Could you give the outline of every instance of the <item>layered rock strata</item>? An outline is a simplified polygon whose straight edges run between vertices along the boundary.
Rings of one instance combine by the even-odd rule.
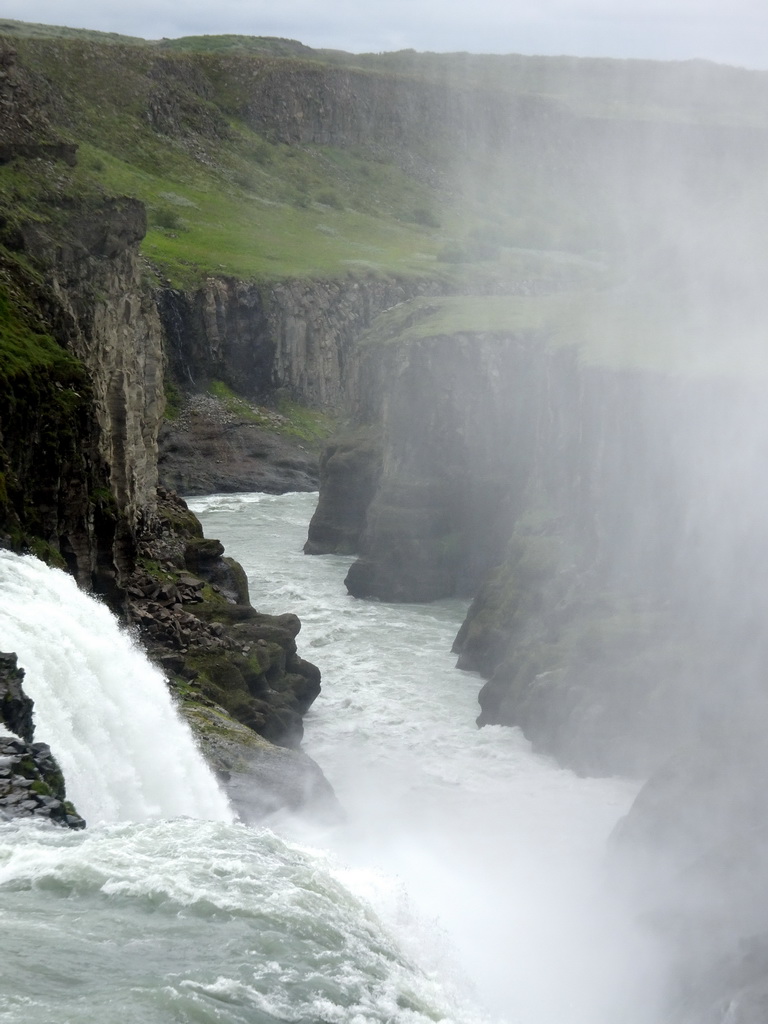
[[[290,280],[263,285],[226,278],[209,278],[194,294],[166,289],[158,296],[161,314],[168,341],[169,371],[180,389],[202,391],[214,380],[222,380],[240,393],[258,399],[270,399],[277,393],[286,394],[315,408],[344,409],[358,392],[356,342],[380,312],[417,295],[443,291],[446,285],[425,279],[363,276],[338,280]]]

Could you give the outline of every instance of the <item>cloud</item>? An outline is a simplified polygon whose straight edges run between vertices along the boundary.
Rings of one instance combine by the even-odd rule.
[[[384,5],[355,0],[284,0],[280,5],[262,0],[220,0],[215,5],[199,0],[135,0],[130,4],[105,4],[99,0],[5,0],[5,17],[118,32],[153,39],[185,35],[229,33],[291,37],[313,46],[346,49],[353,52],[389,50],[410,47],[420,50],[529,53],[679,59],[699,57],[763,68],[768,61],[768,8],[754,0],[685,0],[545,0],[502,3],[497,0],[419,0],[392,0]]]

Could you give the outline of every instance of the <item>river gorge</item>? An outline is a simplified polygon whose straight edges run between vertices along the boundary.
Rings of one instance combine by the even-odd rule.
[[[52,646],[40,629],[7,634],[14,612],[6,607],[2,643],[12,643],[27,667],[26,687],[36,700],[38,735],[58,751],[75,801],[90,825],[79,835],[20,824],[3,826],[1,879],[7,924],[19,936],[16,950],[4,963],[15,994],[4,1010],[8,1021],[94,1020],[118,1003],[135,1021],[175,1020],[356,1022],[485,1021],[551,1021],[652,1020],[657,949],[610,884],[605,862],[606,837],[633,799],[637,787],[621,780],[583,780],[533,752],[519,732],[496,726],[479,731],[471,724],[478,680],[455,669],[448,649],[463,615],[461,602],[403,606],[361,602],[346,596],[342,581],[350,560],[341,556],[305,557],[300,551],[316,496],[251,494],[200,498],[191,503],[208,531],[222,537],[247,568],[254,602],[276,615],[289,606],[302,614],[302,642],[331,681],[307,719],[305,749],[322,764],[345,810],[344,820],[331,825],[280,812],[262,828],[243,828],[205,804],[205,782],[195,783],[190,765],[174,784],[158,758],[179,759],[178,741],[148,705],[153,699],[130,688],[131,713],[110,711],[121,699],[126,662],[111,680],[105,663],[99,685],[103,700],[83,711],[68,697],[64,707],[93,721],[85,744],[101,758],[105,797],[73,769],[62,712],[39,689],[35,650]],[[85,608],[93,641],[116,656],[105,609]],[[12,604],[52,602],[46,620],[55,618],[56,595],[46,599],[42,565],[27,598],[17,584]],[[82,690],[82,640],[57,637],[58,659],[71,647],[73,684]],[[136,753],[117,747],[126,716],[144,733]],[[155,763],[143,783],[137,756]],[[109,753],[100,753],[96,735],[103,730]],[[156,788],[167,779],[167,798]]]
[[[768,983],[768,761],[765,751],[768,586],[765,243],[768,149],[764,74],[710,64],[442,54],[345,54],[267,38],[148,41],[4,21],[0,38],[0,712],[11,734],[0,737],[1,883],[9,936],[0,1017],[9,1021],[155,1020],[373,1024],[441,1021],[761,1024]]]

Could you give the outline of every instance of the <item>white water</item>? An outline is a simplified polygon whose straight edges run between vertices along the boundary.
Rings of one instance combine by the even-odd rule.
[[[181,783],[144,764],[173,734],[165,714],[150,721],[143,712],[145,661],[115,629],[105,610],[82,597],[66,577],[2,555],[0,647],[28,651],[20,662],[43,680],[35,690],[40,734],[60,757],[80,810],[93,819],[92,798],[114,822],[76,833],[29,823],[0,826],[0,921],[8,938],[0,966],[1,1024],[78,1024],[130,1020],[132,1024],[278,1024],[618,1024],[654,1024],[654,951],[603,885],[604,840],[633,797],[634,786],[615,780],[583,780],[534,755],[516,730],[474,728],[478,678],[455,671],[448,647],[464,609],[454,602],[418,607],[361,603],[346,597],[342,582],[349,559],[303,557],[301,549],[314,499],[309,495],[216,497],[196,501],[209,536],[220,536],[251,574],[253,602],[267,612],[297,611],[304,620],[299,652],[322,666],[325,690],[306,719],[306,749],[321,763],[348,811],[348,824],[320,833],[285,815],[269,830],[175,816],[220,817],[199,798],[194,807],[173,805]],[[91,778],[90,746],[106,737],[106,771]],[[64,711],[84,690],[91,723],[76,723]],[[78,666],[71,688],[61,680],[64,654]],[[139,791],[125,806],[112,790],[130,783]],[[147,703],[165,702],[153,672]],[[84,618],[72,612],[82,598],[89,608]],[[161,814],[174,820],[136,822]]]
[[[249,572],[253,605],[268,612],[295,611],[304,623],[298,639],[301,653],[321,666],[324,690],[306,718],[305,750],[319,761],[349,814],[349,825],[321,838],[347,867],[342,876],[352,889],[369,900],[420,962],[444,973],[448,962],[494,1018],[533,1024],[643,1023],[654,1019],[655,951],[605,889],[603,861],[606,838],[635,795],[636,786],[623,780],[583,780],[532,753],[519,731],[496,727],[476,730],[478,676],[456,671],[450,647],[466,608],[459,601],[417,606],[355,601],[347,595],[342,582],[351,559],[336,556],[308,557],[300,553],[316,496],[218,495],[190,501],[209,535],[219,537]]]
[[[25,689],[35,703],[36,741],[49,743],[64,772],[68,796],[88,822],[138,820],[185,815],[222,820],[233,820],[228,804],[196,748],[190,732],[174,710],[165,681],[117,624],[109,610],[80,591],[71,577],[36,560],[0,550],[0,650],[16,652],[25,671]]]

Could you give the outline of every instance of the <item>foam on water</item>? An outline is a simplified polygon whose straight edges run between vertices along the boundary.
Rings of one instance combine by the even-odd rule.
[[[114,1021],[116,1009],[134,1024],[192,1020],[255,1024],[285,1021],[337,1024],[422,1024],[435,1020],[471,1024],[480,1020],[468,1007],[450,1003],[442,986],[410,962],[367,907],[325,869],[324,859],[268,832],[234,825],[180,819],[175,821],[104,826],[74,834],[27,824],[0,828],[0,889],[3,894],[3,925],[13,937],[13,955],[0,960],[0,1012],[0,1019],[15,1024],[48,1024],[52,1021]]]
[[[17,649],[39,711],[40,738],[50,741],[63,763],[75,800],[93,820],[90,799],[98,801],[101,818],[136,818],[74,833],[33,823],[0,825],[0,919],[12,941],[0,963],[0,1020],[5,1024],[102,1024],[119,1016],[136,1024],[193,1021],[226,1024],[490,1024],[653,1024],[653,950],[605,888],[601,865],[606,837],[633,797],[635,786],[618,780],[584,780],[535,755],[516,729],[474,729],[478,678],[456,671],[448,648],[464,609],[454,601],[419,607],[361,603],[346,596],[342,582],[349,559],[303,557],[301,549],[314,497],[257,495],[197,499],[209,536],[219,536],[250,573],[253,604],[267,612],[297,611],[304,622],[298,648],[324,671],[324,691],[306,719],[306,748],[322,765],[348,811],[348,822],[322,833],[285,814],[272,821],[277,834],[216,820],[139,820],[200,812],[203,796],[190,811],[182,798],[191,778],[171,765],[157,769],[153,704],[168,700],[162,682],[119,630],[104,609],[80,595],[71,580],[27,560],[0,555],[0,648]],[[111,803],[129,781],[135,794],[127,807]],[[161,725],[165,745],[175,726]],[[34,610],[19,614],[33,594]],[[104,794],[100,772],[111,779]]]
[[[450,600],[429,605],[398,605],[354,600],[347,595],[342,582],[351,559],[335,556],[308,557],[300,553],[315,496],[224,495],[192,500],[208,534],[219,537],[248,571],[254,605],[267,612],[294,611],[301,617],[300,650],[323,670],[323,691],[305,720],[305,749],[320,762],[349,814],[348,824],[322,839],[335,850],[346,884],[370,902],[422,965],[438,935],[494,1017],[534,1024],[602,1024],[609,1021],[644,1022],[654,1019],[651,994],[656,962],[653,946],[606,890],[602,864],[607,837],[634,797],[637,784],[617,779],[582,779],[535,754],[518,730],[499,727],[475,729],[479,677],[457,671],[450,647],[466,607]],[[279,530],[287,540],[274,550],[263,542],[264,535]],[[408,929],[401,926],[403,900],[410,905]],[[288,834],[302,834],[300,824],[283,822]]]
[[[31,557],[0,551],[0,650],[15,652],[25,672],[25,689],[35,703],[36,740],[49,743],[64,772],[69,797],[88,821],[142,820],[183,815],[231,821],[229,805],[196,748],[190,732],[175,711],[164,680],[104,606],[79,590],[71,577]]]

